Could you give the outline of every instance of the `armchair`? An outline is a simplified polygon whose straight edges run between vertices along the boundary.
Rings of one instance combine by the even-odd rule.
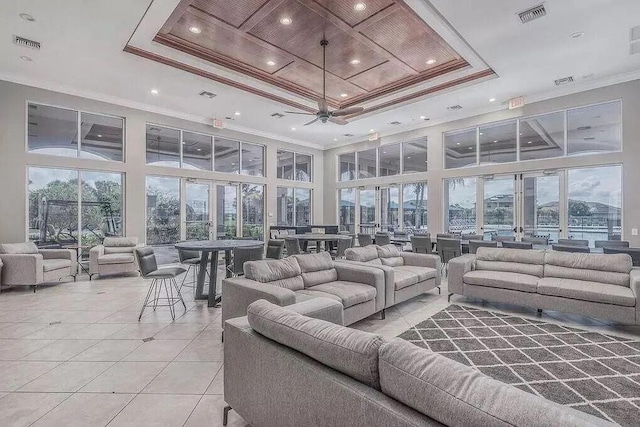
[[[102,245],[98,245],[90,249],[90,260],[89,277],[91,281],[93,275],[103,275],[127,273],[139,270],[134,254],[135,249],[145,246],[138,243],[137,237],[106,237]]]
[[[0,285],[5,286],[21,285],[26,286],[33,286],[35,292],[39,284],[49,282],[56,282],[66,277],[76,277],[77,271],[77,259],[75,250],[67,249],[40,249],[32,242],[24,243],[0,244],[0,261],[3,265]]]

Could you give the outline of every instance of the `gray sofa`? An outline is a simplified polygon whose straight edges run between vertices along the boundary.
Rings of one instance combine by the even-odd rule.
[[[297,305],[282,308],[262,300],[251,304],[246,317],[226,321],[224,396],[229,406],[224,409],[223,425],[231,407],[252,427],[346,426],[357,427],[453,426],[458,427],[491,426],[562,426],[566,427],[611,426],[608,422],[568,407],[562,406],[490,378],[476,370],[397,338],[387,342],[377,335],[343,327],[327,321],[312,318],[315,313],[326,314],[334,302],[319,298],[312,306],[301,307]]]
[[[614,254],[610,255],[574,253],[552,251],[493,248],[479,248],[476,255],[465,255],[449,262],[449,293],[463,295],[483,299],[527,306],[541,310],[545,309],[569,312],[628,323],[640,322],[637,299],[640,288],[640,270],[632,269],[631,256],[624,254]]]
[[[222,322],[232,318],[246,315],[246,308],[253,302],[260,299],[265,299],[280,306],[284,306],[319,297],[329,298],[341,303],[344,309],[344,324],[351,324],[383,310],[385,306],[385,284],[382,270],[370,267],[343,263],[334,263],[327,251],[315,254],[296,255],[280,260],[268,260],[252,261],[244,263],[244,277],[224,279],[222,283]]]
[[[345,253],[346,262],[355,263],[375,267],[384,271],[386,291],[385,300],[385,308],[387,308],[438,287],[439,293],[441,280],[440,269],[440,258],[436,255],[423,254],[408,252],[401,252],[394,244],[384,246],[372,245],[347,249]]]
[[[57,282],[65,278],[75,277],[77,273],[77,262],[76,251],[71,249],[40,249],[32,242],[24,243],[0,244],[0,259],[3,265],[0,285],[5,286],[21,285],[34,287],[34,292],[40,283]]]
[[[121,274],[131,272],[135,272],[139,270],[134,254],[135,249],[145,246],[138,243],[137,237],[105,237],[102,245],[93,246],[90,250],[90,255],[89,276],[90,280],[95,275],[102,275]]]

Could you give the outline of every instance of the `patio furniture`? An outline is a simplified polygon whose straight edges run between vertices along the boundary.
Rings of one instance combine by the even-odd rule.
[[[135,261],[134,250],[143,246],[138,244],[138,237],[106,237],[101,245],[94,246],[90,251],[90,256],[89,279],[91,280],[94,275],[102,275],[119,274],[138,271],[138,266]]]
[[[150,287],[142,307],[138,320],[140,320],[146,308],[153,307],[154,312],[158,306],[168,306],[170,310],[171,316],[175,321],[175,304],[182,302],[186,313],[186,305],[176,281],[176,277],[186,272],[185,268],[177,267],[170,267],[158,269],[156,258],[152,247],[146,246],[136,248],[134,252],[139,266],[141,274],[144,279],[152,279]],[[161,304],[162,300],[167,303]],[[177,293],[174,295],[174,288]],[[153,293],[153,298],[150,297]]]

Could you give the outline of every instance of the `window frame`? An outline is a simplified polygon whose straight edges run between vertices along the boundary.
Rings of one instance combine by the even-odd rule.
[[[313,154],[278,148],[276,151],[276,172],[279,168],[278,163],[278,153],[283,152],[292,154],[292,178],[277,177],[277,171],[276,174],[276,179],[284,181],[290,181],[304,183],[310,183],[310,184],[314,182],[313,176],[314,170],[314,156]],[[309,167],[309,181],[301,180],[297,179],[297,155],[306,156],[310,158]]]
[[[292,201],[293,205],[292,214],[292,220],[293,224],[282,224],[278,215],[278,211],[276,208],[276,226],[305,226],[313,224],[313,189],[304,187],[294,187],[288,186],[276,185],[276,205],[278,202],[278,191],[281,190],[292,191]],[[296,193],[298,190],[309,191],[309,224],[297,225],[297,200],[298,198]]]

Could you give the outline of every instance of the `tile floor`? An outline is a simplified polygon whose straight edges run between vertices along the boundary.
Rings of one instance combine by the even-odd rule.
[[[207,308],[205,302],[194,302],[190,291],[186,291],[187,311],[178,307],[176,320],[172,321],[167,308],[146,312],[141,321],[136,321],[149,284],[137,277],[121,277],[65,283],[43,287],[35,294],[28,288],[11,289],[0,293],[0,426],[183,426],[188,427],[221,425],[224,404],[223,389],[223,351],[219,308]],[[445,283],[441,296],[433,291],[388,310],[384,322],[377,315],[352,326],[391,338],[447,307]],[[455,297],[456,302],[609,333],[640,338],[640,327],[614,324],[575,315],[548,312],[538,315],[535,310]],[[244,426],[245,422],[232,411],[229,426]]]

